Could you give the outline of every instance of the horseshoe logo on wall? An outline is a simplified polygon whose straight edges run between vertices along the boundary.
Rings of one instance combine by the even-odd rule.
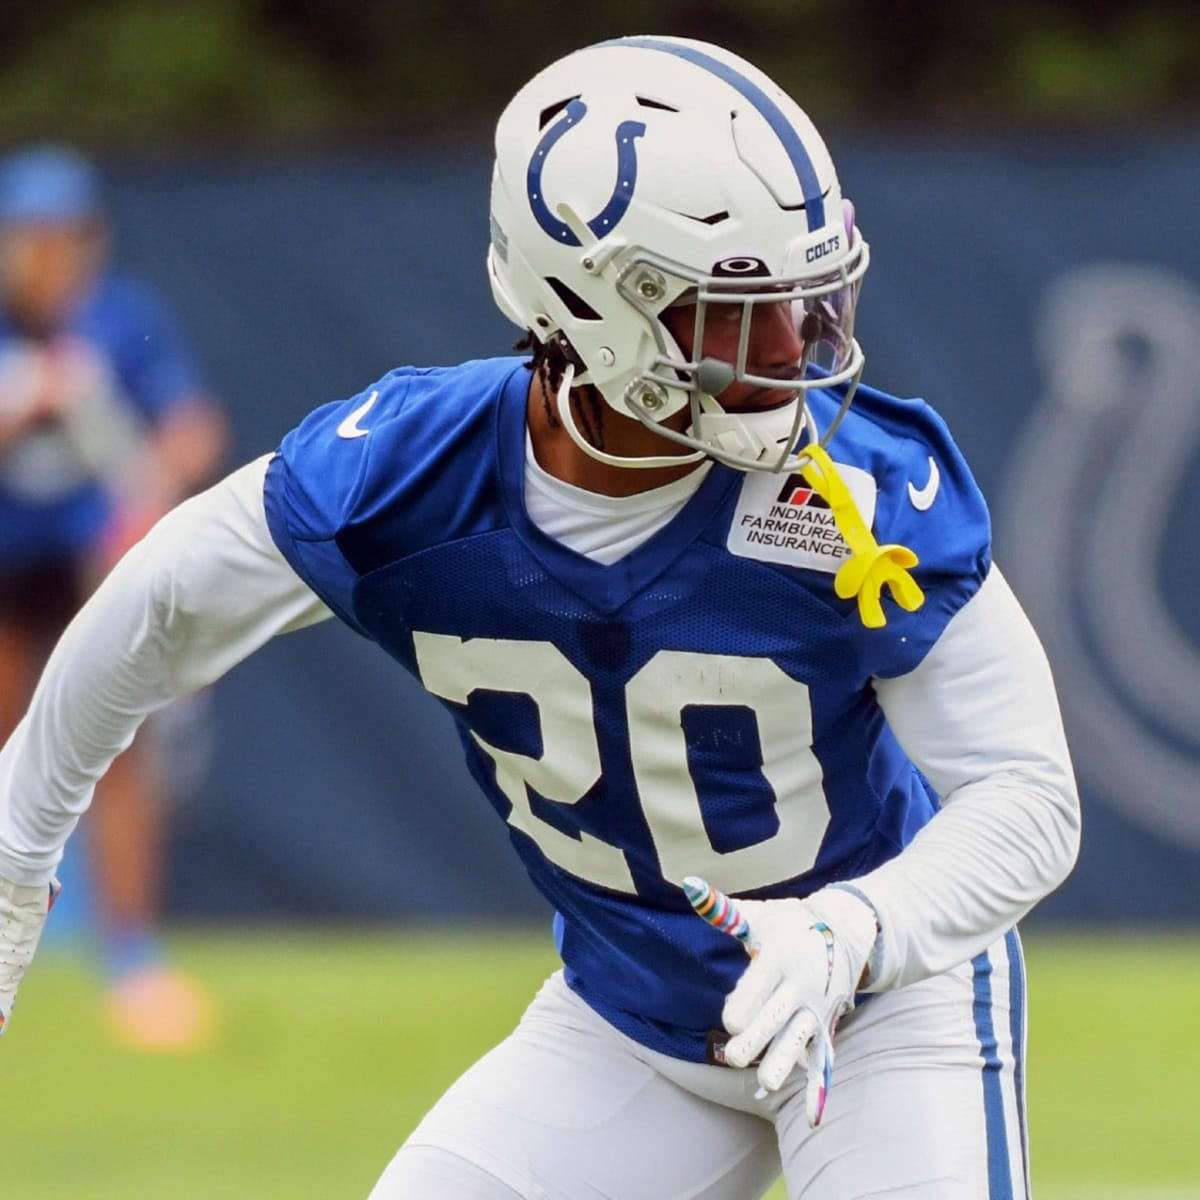
[[[568,225],[551,212],[543,193],[542,176],[549,153],[560,140],[581,121],[588,111],[585,103],[577,97],[568,103],[560,119],[548,128],[537,145],[527,170],[527,191],[531,210],[540,227],[557,241],[567,245],[580,246],[581,242]],[[598,239],[610,232],[626,213],[632,198],[638,170],[636,140],[646,132],[646,124],[635,120],[625,120],[617,128],[615,134],[617,164],[616,179],[611,196],[599,213],[587,222],[587,226]]]
[[[1200,295],[1190,283],[1158,268],[1107,262],[1078,270],[1057,281],[1038,319],[1040,348],[1047,375],[1046,393],[1011,460],[1002,533],[1004,567],[1039,628],[1053,664],[1078,773],[1096,795],[1136,825],[1181,845],[1200,847],[1200,652],[1164,586],[1162,564],[1172,567],[1177,588],[1195,551],[1171,531],[1200,437]]]

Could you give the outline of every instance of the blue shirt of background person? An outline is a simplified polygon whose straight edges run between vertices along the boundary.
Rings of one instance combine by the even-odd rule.
[[[169,509],[216,477],[227,447],[227,427],[167,309],[150,287],[108,269],[109,234],[96,168],[74,149],[42,144],[17,151],[0,161],[0,743],[8,737],[32,695],[53,644],[108,569]],[[165,765],[159,769],[153,744],[142,741],[119,756],[97,791],[98,802],[89,815],[87,841],[97,948],[110,981],[103,1007],[105,1023],[120,1044],[141,1050],[186,1049],[202,1044],[212,1024],[212,1004],[198,983],[168,966],[157,932],[164,858],[160,789],[175,782]]]
[[[114,496],[128,480],[139,443],[169,415],[192,407],[205,393],[200,373],[170,313],[151,287],[107,268],[108,235],[97,172],[87,160],[68,148],[41,146],[15,153],[0,165],[0,570],[16,570],[45,561],[76,559],[90,550],[113,520]]]

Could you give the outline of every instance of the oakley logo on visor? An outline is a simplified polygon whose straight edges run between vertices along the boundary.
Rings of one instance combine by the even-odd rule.
[[[762,260],[754,257],[744,256],[726,258],[714,264],[712,270],[712,276],[717,277],[764,277],[770,275],[770,271]]]

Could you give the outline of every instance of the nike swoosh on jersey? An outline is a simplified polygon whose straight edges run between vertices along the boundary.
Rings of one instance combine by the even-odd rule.
[[[372,408],[378,399],[379,393],[376,389],[371,394],[367,400],[339,424],[336,431],[338,436],[344,439],[353,439],[366,436],[371,432],[369,429],[360,427],[359,422]]]
[[[908,492],[911,503],[919,511],[925,511],[929,509],[934,501],[940,486],[940,472],[934,457],[928,457],[930,471],[928,479],[923,487],[918,490],[910,480],[908,484]]]

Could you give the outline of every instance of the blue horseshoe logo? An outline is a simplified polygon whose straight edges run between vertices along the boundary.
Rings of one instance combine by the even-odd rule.
[[[549,152],[566,133],[581,121],[587,110],[586,104],[577,98],[568,103],[562,117],[545,132],[535,149],[527,170],[527,192],[531,210],[540,227],[557,241],[567,245],[578,246],[582,243],[574,232],[551,212],[545,201],[542,188],[542,175]],[[624,216],[630,204],[637,177],[636,139],[646,132],[645,123],[628,119],[618,126],[615,135],[617,154],[617,177],[612,194],[603,209],[586,225],[598,239],[610,232]]]

